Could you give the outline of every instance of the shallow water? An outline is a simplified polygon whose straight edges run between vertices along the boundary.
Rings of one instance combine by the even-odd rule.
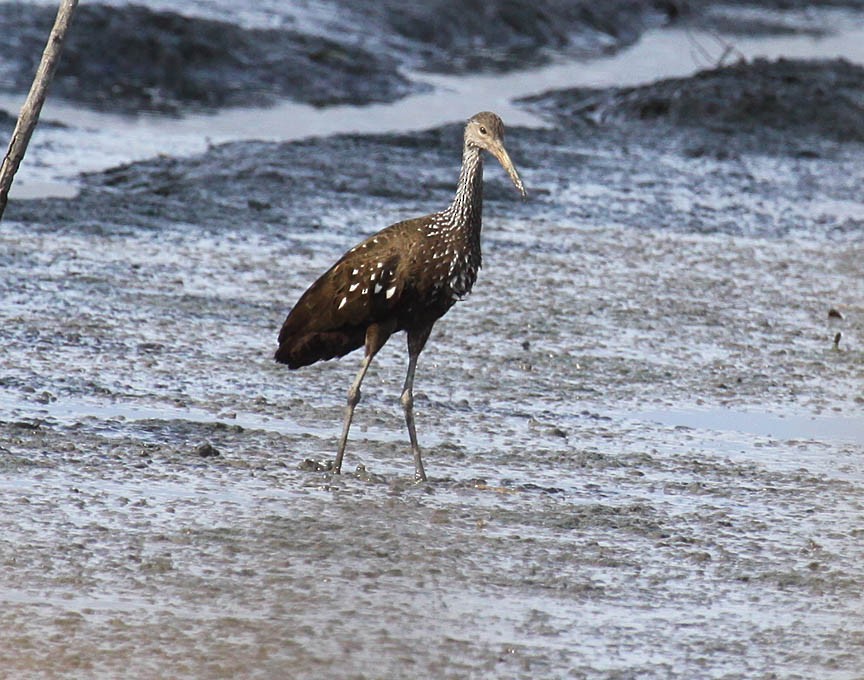
[[[864,442],[864,419],[858,416],[800,415],[775,414],[724,409],[679,409],[650,411],[630,415],[639,419],[682,428],[695,429],[712,432],[734,432],[760,435],[789,440],[810,439],[825,440],[853,444]]]

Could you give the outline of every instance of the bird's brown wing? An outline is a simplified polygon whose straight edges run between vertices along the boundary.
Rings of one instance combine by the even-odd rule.
[[[407,283],[404,274],[403,259],[411,254],[422,222],[421,218],[395,224],[369,238],[350,250],[303,294],[286,319],[279,335],[279,348],[276,353],[276,360],[295,368],[346,354],[363,345],[367,327],[374,323],[385,324],[396,319],[405,300],[403,294]]]

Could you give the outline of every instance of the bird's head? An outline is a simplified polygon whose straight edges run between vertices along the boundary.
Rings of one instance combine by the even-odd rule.
[[[487,150],[497,158],[510,177],[513,183],[524,199],[527,195],[523,184],[503,144],[504,132],[504,126],[502,120],[497,114],[490,112],[480,112],[469,119],[465,129],[465,145]]]

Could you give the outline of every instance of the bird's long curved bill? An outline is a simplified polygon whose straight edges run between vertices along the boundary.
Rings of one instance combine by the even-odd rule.
[[[514,185],[520,193],[523,199],[527,197],[526,191],[520,177],[507,152],[503,145],[497,144],[490,149],[493,154],[499,161],[510,177]]]

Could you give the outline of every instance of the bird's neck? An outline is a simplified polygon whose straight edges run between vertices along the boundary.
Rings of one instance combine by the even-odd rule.
[[[451,218],[451,224],[460,229],[465,229],[475,233],[478,238],[481,225],[482,211],[483,166],[480,148],[464,145],[462,166],[455,196],[453,201],[446,211]]]

